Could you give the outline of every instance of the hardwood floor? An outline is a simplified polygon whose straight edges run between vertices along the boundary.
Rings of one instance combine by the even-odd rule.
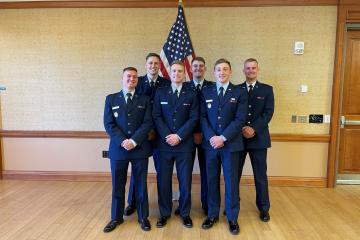
[[[204,218],[200,209],[198,184],[193,184],[193,204],[191,216],[194,222],[194,228],[188,229],[182,226],[180,218],[173,215],[166,226],[159,230],[155,225],[158,216],[156,184],[149,182],[150,218],[153,229],[149,232],[143,232],[137,222],[136,214],[124,219],[125,223],[112,232],[106,234],[101,231],[108,221],[110,212],[111,182],[77,182],[55,181],[34,181],[0,180],[0,240],[54,240],[62,239],[66,240],[135,239],[268,239],[359,239],[360,233],[360,186],[339,186],[334,189],[320,188],[286,187],[270,187],[271,209],[271,220],[267,223],[261,222],[258,218],[258,212],[255,206],[255,192],[253,186],[244,186],[240,187],[241,195],[241,209],[239,220],[241,230],[240,235],[234,236],[229,233],[226,218],[221,213],[219,222],[211,230],[201,230],[201,224]]]

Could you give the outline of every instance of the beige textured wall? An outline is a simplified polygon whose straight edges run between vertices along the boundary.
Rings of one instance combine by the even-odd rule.
[[[8,88],[1,95],[2,128],[9,130],[103,130],[102,121],[102,114],[105,95],[120,88],[119,73],[124,66],[133,65],[139,68],[140,72],[144,73],[144,55],[150,51],[159,52],[165,40],[176,14],[176,8],[164,9],[44,9],[0,10],[0,85],[4,85]],[[241,70],[243,60],[248,57],[255,57],[259,59],[261,69],[260,78],[274,86],[276,101],[276,110],[271,126],[271,133],[306,133],[327,134],[329,128],[329,124],[290,124],[291,114],[329,113],[330,109],[336,23],[336,6],[316,7],[299,7],[199,8],[185,8],[186,14],[195,51],[207,59],[209,68],[206,78],[214,80],[211,71],[213,62],[218,58],[225,57],[232,62],[234,71],[233,82],[238,83],[244,80]],[[294,41],[305,41],[305,55],[296,57],[292,52]],[[305,94],[299,94],[300,84],[308,84],[309,92]]]
[[[108,140],[86,139],[55,139],[49,138],[45,139],[37,138],[3,138],[4,170],[25,171],[69,171],[92,172],[110,172],[109,161],[101,157],[101,151],[107,148]],[[326,177],[327,151],[328,143],[310,143],[288,142],[274,142],[273,147],[269,150],[268,163],[268,175],[273,176],[308,177]],[[251,165],[247,160],[244,170],[244,175],[252,175]],[[155,171],[152,159],[149,162],[149,172],[154,173]],[[199,170],[197,162],[194,165],[194,173],[198,174]]]

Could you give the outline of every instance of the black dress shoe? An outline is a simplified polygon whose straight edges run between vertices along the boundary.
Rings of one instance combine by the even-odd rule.
[[[240,230],[238,223],[235,219],[234,221],[228,221],[229,225],[229,230],[231,234],[235,235],[239,234]]]
[[[117,226],[118,225],[122,224],[125,221],[122,219],[118,219],[120,220],[112,220],[104,227],[103,232],[107,233],[113,231]]]
[[[129,205],[125,208],[124,215],[125,216],[129,216],[133,214],[136,210],[137,209],[133,206]]]
[[[193,226],[193,222],[191,218],[189,217],[191,216],[185,216],[187,217],[182,217],[183,223],[184,226],[188,228],[192,228]]]
[[[145,231],[149,231],[151,230],[151,226],[150,221],[146,218],[142,220],[139,220],[139,222],[141,225],[141,229]]]
[[[176,209],[174,213],[176,215],[180,215],[180,211],[179,207],[177,208]]]
[[[166,225],[167,221],[169,218],[170,217],[162,216],[158,219],[158,220],[156,224],[157,227],[160,228],[164,227]]]
[[[212,218],[207,217],[202,224],[202,228],[205,229],[209,229],[219,220],[218,217]]]
[[[270,220],[270,216],[268,211],[261,211],[260,213],[260,217],[259,215],[261,221],[266,222],[268,222]]]

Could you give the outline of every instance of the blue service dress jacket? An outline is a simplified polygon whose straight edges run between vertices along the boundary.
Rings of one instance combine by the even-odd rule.
[[[148,75],[143,75],[145,76],[140,76],[138,80],[138,86],[137,84],[136,90],[138,93],[146,95],[150,97],[150,100],[152,104],[155,96],[155,93],[158,88],[162,88],[170,85],[171,83],[169,80],[160,76],[159,75],[155,81],[155,85],[153,87],[150,85],[150,81],[147,76]]]
[[[114,160],[148,158],[151,154],[151,147],[148,138],[148,134],[153,126],[151,114],[151,109],[149,97],[144,95],[140,95],[135,91],[131,104],[127,104],[122,91],[108,95],[105,102],[104,117],[104,124],[106,131],[110,137],[109,154],[109,159]],[[133,139],[137,145],[134,149],[128,151],[121,147],[121,143],[126,139]]]
[[[194,148],[193,131],[199,118],[199,106],[197,96],[195,90],[184,82],[178,98],[174,93],[171,86],[158,89],[156,93],[153,108],[153,119],[160,139],[160,143],[159,147],[160,151],[183,152],[192,152]],[[170,146],[165,139],[168,134],[176,134],[181,138],[181,142],[175,146]]]
[[[198,98],[199,102],[199,119],[198,123],[195,128],[194,131],[194,133],[202,133],[201,127],[200,124],[200,108],[201,102],[202,98],[201,100],[201,95],[202,89],[203,89],[210,86],[214,85],[215,83],[204,79],[204,81],[201,89],[198,93],[195,85],[193,81],[190,82],[191,88],[192,86],[197,93]]]
[[[209,141],[211,137],[223,135],[226,139],[223,149],[228,150],[231,152],[241,151],[244,149],[243,140],[241,132],[242,127],[245,126],[245,122],[247,114],[247,94],[245,90],[230,83],[225,93],[223,102],[220,102],[218,95],[216,84],[206,87],[202,89],[202,98],[200,110],[201,110],[201,116],[200,121],[204,139],[201,145],[207,150],[213,150],[213,147],[211,146]]]
[[[257,81],[250,96],[248,98],[248,113],[245,125],[252,127],[255,131],[255,136],[251,138],[245,140],[246,148],[253,149],[262,149],[271,147],[271,142],[268,124],[269,124],[274,112],[274,97],[273,88],[269,85]],[[238,86],[247,91],[247,87],[245,82],[241,84]]]

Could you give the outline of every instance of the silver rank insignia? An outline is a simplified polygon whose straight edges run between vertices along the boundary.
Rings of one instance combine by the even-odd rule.
[[[208,103],[207,106],[210,110],[211,107],[211,103]]]
[[[117,118],[118,117],[118,113],[116,112],[114,112],[114,117]]]

